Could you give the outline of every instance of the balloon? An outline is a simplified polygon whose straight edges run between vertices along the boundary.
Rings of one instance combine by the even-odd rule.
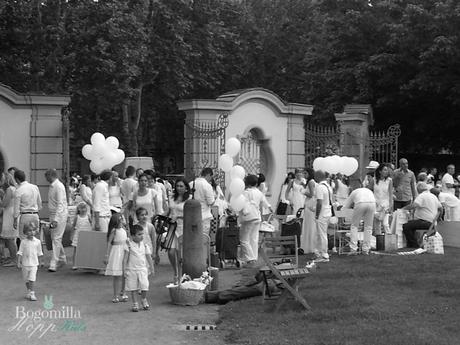
[[[103,165],[102,163],[102,168],[105,169],[111,169],[114,165],[118,164],[116,163],[117,159],[117,156],[114,150],[106,152],[102,159]]]
[[[338,173],[340,168],[341,168],[341,157],[337,156],[338,155],[334,155],[330,157],[328,157],[332,163],[331,164],[330,170],[329,173],[332,174],[336,174]]]
[[[105,142],[105,138],[104,135],[98,132],[95,132],[91,137],[91,143],[94,145],[98,143],[103,143]]]
[[[87,159],[87,160],[91,160],[92,158],[92,152],[93,148],[91,144],[85,144],[82,149],[82,153],[83,157]]]
[[[227,154],[222,154],[219,158],[218,167],[224,171],[225,172],[229,172],[231,169],[233,165],[233,161],[232,157]]]
[[[226,152],[229,156],[233,157],[237,155],[240,152],[241,148],[241,143],[237,138],[231,137],[233,138],[229,138],[226,143]]]
[[[334,161],[331,156],[328,156],[327,158],[326,156],[322,162],[322,169],[319,169],[326,172],[331,173],[332,170],[334,170],[335,165]]]
[[[246,199],[243,194],[241,194],[237,196],[232,196],[230,199],[230,205],[235,212],[240,212],[243,208],[245,205],[247,200]]]
[[[231,182],[229,187],[230,193],[231,191],[232,196],[238,196],[242,194],[245,188],[245,184],[243,180],[239,178],[233,178]]]
[[[332,216],[331,218],[330,216],[329,223],[333,225],[334,225],[338,223],[338,218],[334,216]]]
[[[92,159],[100,158],[104,157],[105,154],[111,150],[106,146],[105,141],[103,142],[99,142],[95,144],[93,144],[92,151],[91,155]]]
[[[105,142],[107,147],[111,148],[112,149],[118,149],[119,145],[119,141],[116,137],[112,136],[111,136],[107,138],[106,138]]]
[[[324,159],[326,159],[322,157],[318,157],[314,160],[313,164],[313,168],[315,171],[320,170],[324,170],[323,165]]]
[[[356,171],[357,170],[359,165],[357,160],[355,158],[351,157],[347,157],[346,161],[345,162],[344,169],[343,171],[344,175],[349,176],[353,175]]]
[[[244,179],[245,175],[246,175],[245,170],[242,166],[238,165],[236,165],[232,167],[230,171],[230,176],[233,180],[235,178]]]
[[[99,174],[104,170],[103,165],[103,164],[102,160],[98,159],[91,161],[89,166],[90,166],[91,171],[95,173],[95,174]]]
[[[125,158],[125,154],[123,150],[119,149],[115,150],[116,159],[115,162],[114,166],[115,165],[120,164]]]

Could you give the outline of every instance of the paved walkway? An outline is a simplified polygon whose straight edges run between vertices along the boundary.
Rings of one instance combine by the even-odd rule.
[[[49,345],[60,344],[108,344],[113,345],[140,344],[224,344],[223,340],[224,336],[217,331],[185,331],[183,325],[214,325],[218,319],[218,306],[206,304],[190,307],[175,306],[170,303],[169,293],[165,287],[170,281],[173,274],[167,259],[163,254],[155,277],[151,278],[148,297],[151,307],[150,311],[130,312],[131,302],[115,304],[111,302],[112,296],[112,278],[81,270],[73,271],[68,266],[52,274],[43,268],[38,271],[36,287],[37,302],[26,301],[24,297],[25,289],[20,270],[13,268],[0,267],[0,344],[44,344]],[[238,279],[238,270],[221,272],[222,285],[229,286]],[[78,317],[70,321],[65,321],[65,315],[60,319],[56,319],[56,312],[64,310]],[[52,296],[53,305],[48,311],[45,307],[45,295]],[[35,316],[35,321],[31,320],[21,324],[21,318],[25,313]],[[54,318],[49,314],[54,314]]]

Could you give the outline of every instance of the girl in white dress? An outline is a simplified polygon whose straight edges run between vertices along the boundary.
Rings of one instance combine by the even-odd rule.
[[[123,217],[121,213],[115,213],[111,218],[109,223],[107,236],[108,242],[106,258],[105,263],[107,264],[105,274],[113,276],[113,297],[112,302],[117,303],[121,301],[125,303],[128,299],[128,297],[125,293],[125,282],[123,268],[124,249],[127,243],[128,238],[124,223]],[[120,293],[120,298],[118,297],[118,293]]]
[[[187,201],[190,197],[190,187],[188,182],[185,179],[181,178],[176,180],[173,192],[173,195],[169,203],[169,217],[177,224],[174,238],[171,247],[168,251],[168,257],[174,271],[174,279],[177,280],[180,272],[178,272],[178,265],[182,258],[182,247],[183,225],[183,214],[185,201]]]
[[[393,197],[393,185],[392,180],[389,176],[389,171],[388,167],[384,164],[380,164],[375,173],[374,195],[376,200],[376,211],[374,219],[374,232],[376,235],[381,234],[381,230],[382,226],[385,233],[390,233],[389,220],[389,214],[392,213]]]
[[[306,199],[305,200],[304,217],[302,225],[302,231],[300,247],[302,248],[305,254],[310,253],[314,253],[316,246],[316,232],[315,213],[313,210],[313,206],[316,205],[316,200],[314,197],[315,193],[316,183],[314,179],[314,172],[312,168],[307,168],[306,170],[307,186],[304,191]]]
[[[306,195],[305,197],[306,180],[303,173],[301,169],[295,169],[295,179],[291,182],[287,188],[285,197],[290,200],[291,205],[293,214],[295,214],[299,209],[304,207],[305,201]]]
[[[121,181],[117,172],[113,170],[111,179],[109,181],[109,202],[110,206],[112,206],[116,208],[121,209],[123,204],[121,196]]]
[[[92,231],[91,218],[87,210],[87,204],[84,202],[82,202],[77,205],[76,214],[73,224],[73,231],[72,244],[71,244],[74,249],[73,254],[73,265],[72,269],[75,270],[77,269],[75,262],[76,251],[78,243],[79,231]]]

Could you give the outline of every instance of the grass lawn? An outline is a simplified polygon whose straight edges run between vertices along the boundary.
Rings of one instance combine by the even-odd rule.
[[[378,255],[349,257],[336,255],[331,258],[331,262],[319,264],[318,269],[305,279],[300,291],[314,310],[307,314],[292,298],[277,314],[271,313],[274,301],[266,301],[263,306],[261,297],[230,303],[222,307],[219,331],[225,332],[227,344],[344,344],[389,345],[460,344],[460,248],[445,248],[445,255],[382,256]]]

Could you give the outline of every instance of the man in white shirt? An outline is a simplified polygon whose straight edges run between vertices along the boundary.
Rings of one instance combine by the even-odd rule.
[[[46,180],[50,183],[48,195],[48,206],[50,214],[50,225],[52,245],[52,254],[49,267],[49,272],[55,272],[57,267],[58,262],[66,263],[66,255],[62,243],[62,239],[67,223],[68,212],[65,186],[59,181],[56,169],[50,169],[46,171],[45,176]]]
[[[430,229],[429,228],[439,213],[442,212],[442,205],[436,196],[429,192],[427,183],[420,183],[417,188],[419,194],[412,204],[404,207],[403,209],[415,209],[413,220],[409,220],[406,224],[403,224],[403,232],[406,238],[407,243],[407,247],[414,248],[420,248],[415,235],[416,230]]]
[[[97,231],[108,232],[108,225],[110,220],[111,214],[109,196],[109,188],[108,183],[113,173],[109,170],[104,170],[100,175],[100,180],[95,186],[93,190],[93,201],[94,223],[94,230]]]
[[[445,211],[444,220],[449,221],[460,221],[460,200],[456,196],[449,193],[441,192],[436,188],[431,188],[430,191],[433,194],[438,197],[439,200]]]
[[[14,220],[13,227],[16,229],[19,225],[19,236],[21,240],[25,238],[23,230],[25,224],[33,223],[37,228],[39,225],[39,217],[38,213],[42,206],[42,202],[38,187],[37,186],[26,181],[25,173],[21,170],[16,170],[14,173],[15,182],[19,185],[14,193]]]
[[[316,222],[317,240],[315,253],[317,257],[314,262],[329,262],[328,245],[327,231],[329,220],[332,215],[331,207],[332,193],[332,188],[326,183],[326,175],[323,171],[315,171],[315,179],[318,183],[315,190],[315,197],[317,201],[316,207],[315,220]]]
[[[370,251],[370,242],[372,233],[374,217],[376,210],[376,202],[374,194],[370,189],[364,187],[353,190],[343,206],[345,208],[353,208],[352,222],[350,229],[350,250],[349,255],[356,255],[358,247],[358,229],[362,219],[364,223],[364,228],[362,252],[364,255],[368,255]]]
[[[121,194],[123,203],[124,215],[126,220],[128,220],[133,207],[133,194],[137,184],[135,177],[135,168],[132,166],[127,166],[125,173],[126,178],[122,181],[120,189],[121,189]]]
[[[201,173],[200,176],[190,183],[190,187],[193,194],[194,199],[198,200],[201,204],[202,216],[203,232],[208,235],[209,235],[211,225],[211,221],[213,217],[211,211],[211,206],[214,204],[215,200],[214,192],[210,183],[213,175],[213,172],[211,168],[204,168]]]
[[[453,195],[455,195],[455,188],[458,187],[458,183],[455,182],[453,176],[455,172],[455,165],[451,164],[447,166],[447,171],[443,176],[441,181],[442,185],[442,189],[441,191],[445,193],[449,193]]]

